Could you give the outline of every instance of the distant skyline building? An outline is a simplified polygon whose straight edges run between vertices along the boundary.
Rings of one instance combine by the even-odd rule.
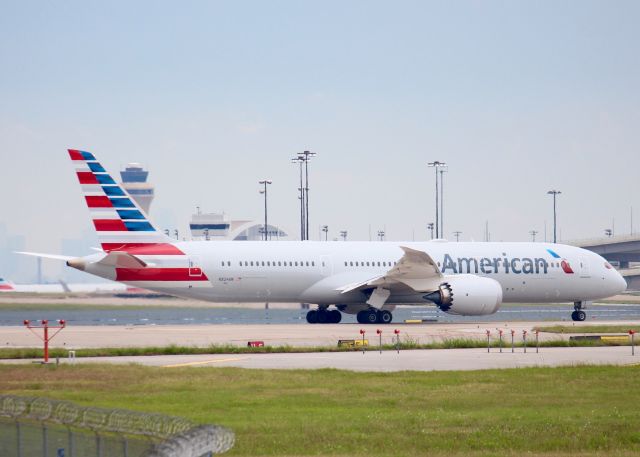
[[[120,172],[123,187],[146,213],[149,214],[150,206],[154,198],[155,192],[154,185],[147,182],[149,172],[139,163],[134,163],[126,164],[125,169]]]

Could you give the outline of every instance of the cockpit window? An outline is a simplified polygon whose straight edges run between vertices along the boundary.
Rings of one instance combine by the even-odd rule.
[[[612,265],[610,263],[606,262],[605,261],[605,265],[604,263],[605,268],[609,269],[613,269]]]

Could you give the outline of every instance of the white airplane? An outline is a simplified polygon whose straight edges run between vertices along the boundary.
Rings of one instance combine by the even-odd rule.
[[[476,316],[495,313],[503,302],[574,302],[573,320],[586,319],[584,308],[590,301],[615,295],[625,290],[626,283],[619,273],[603,258],[592,252],[572,246],[544,243],[449,242],[442,240],[423,242],[341,242],[175,241],[159,231],[135,202],[112,178],[90,152],[69,150],[87,204],[103,251],[79,258],[52,256],[65,259],[68,266],[105,278],[137,287],[177,296],[216,302],[299,302],[318,304],[318,309],[307,312],[308,323],[338,323],[343,313],[356,314],[359,323],[390,323],[396,304],[417,305],[434,304],[446,313]]]
[[[126,284],[110,282],[108,283],[67,283],[61,280],[57,283],[43,284],[17,284],[0,277],[0,292],[23,293],[61,294],[90,293],[122,293],[132,290]]]

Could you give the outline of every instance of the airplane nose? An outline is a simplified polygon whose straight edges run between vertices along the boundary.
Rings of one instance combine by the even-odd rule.
[[[616,272],[617,278],[617,283],[620,289],[619,288],[619,293],[620,293],[624,292],[627,288],[628,286],[626,281],[622,275],[618,272]]]

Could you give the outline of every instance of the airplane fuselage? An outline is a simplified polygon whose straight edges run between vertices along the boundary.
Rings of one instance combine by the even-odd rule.
[[[304,302],[320,304],[362,304],[368,298],[361,290],[343,294],[340,288],[346,284],[361,282],[386,273],[403,255],[402,246],[426,252],[436,261],[443,275],[470,274],[494,279],[501,285],[504,302],[543,302],[588,301],[607,297],[624,290],[624,280],[604,259],[595,253],[572,246],[541,243],[490,243],[436,241],[426,242],[256,242],[194,241],[174,244],[187,255],[179,259],[173,256],[139,256],[155,266],[189,270],[186,277],[139,278],[118,273],[118,277],[108,277],[135,286],[180,296],[216,302]],[[408,289],[393,292],[386,304],[427,304],[423,294]]]

